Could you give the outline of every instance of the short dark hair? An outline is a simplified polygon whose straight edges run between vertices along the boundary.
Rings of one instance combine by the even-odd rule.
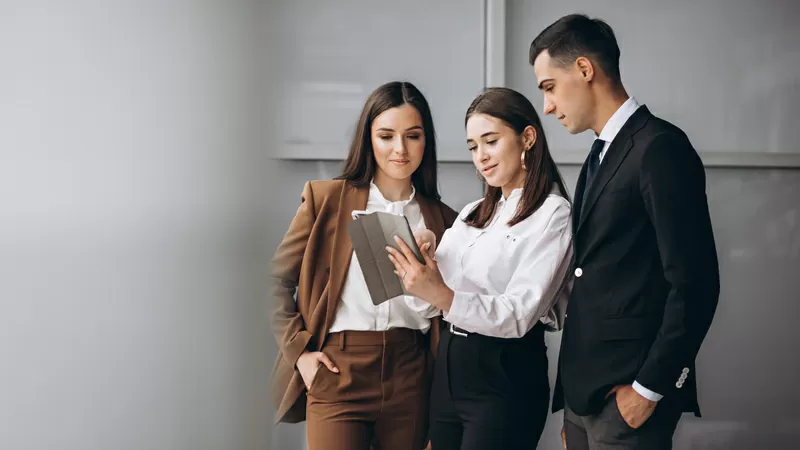
[[[532,148],[524,154],[524,161],[527,171],[523,187],[522,198],[515,214],[507,224],[512,226],[524,220],[536,211],[545,201],[554,183],[558,186],[561,195],[569,201],[568,193],[559,171],[551,156],[543,128],[538,115],[532,103],[522,94],[512,89],[501,87],[488,88],[475,98],[467,110],[465,118],[465,125],[472,116],[479,114],[487,115],[500,120],[520,134],[530,125],[536,130],[536,139]],[[487,226],[494,215],[498,200],[502,194],[501,188],[486,185],[484,199],[466,216],[465,221],[468,225],[479,228]]]
[[[536,59],[543,51],[547,50],[551,58],[563,67],[573,63],[577,58],[582,56],[586,57],[599,66],[614,84],[621,84],[621,77],[619,68],[620,50],[613,30],[607,23],[600,19],[592,19],[582,14],[571,14],[561,18],[546,28],[532,41],[529,54],[529,61],[532,66]]]
[[[368,186],[375,174],[377,163],[374,156],[371,138],[371,127],[375,118],[386,110],[408,104],[414,107],[420,113],[425,139],[425,146],[421,164],[411,176],[411,181],[418,194],[431,199],[440,200],[437,182],[437,168],[436,141],[432,115],[428,102],[418,88],[409,82],[393,81],[380,86],[370,94],[361,112],[350,147],[349,154],[345,162],[342,174],[335,178],[349,181],[355,187]]]

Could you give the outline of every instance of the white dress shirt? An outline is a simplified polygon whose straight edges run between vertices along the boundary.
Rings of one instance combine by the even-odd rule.
[[[604,141],[604,147],[599,155],[599,159],[601,164],[608,149],[620,130],[640,106],[634,97],[630,97],[611,117],[604,127],[596,138]],[[642,396],[652,401],[658,401],[664,396],[647,389],[636,381],[633,382],[633,388]]]
[[[446,283],[455,293],[449,312],[442,314],[445,320],[467,331],[500,338],[518,338],[524,336],[539,320],[553,329],[561,329],[569,287],[566,276],[572,258],[571,207],[569,202],[554,190],[548,195],[539,209],[524,220],[509,228],[508,222],[515,215],[523,189],[515,189],[507,199],[500,197],[494,217],[484,229],[468,226],[463,220],[481,200],[470,203],[461,212],[452,227],[445,232],[436,253],[436,260]]]
[[[598,156],[601,164],[613,140],[627,121],[636,111],[640,106],[636,99],[634,97],[630,97],[611,117],[601,131],[600,135],[595,137],[604,141],[604,148]]]
[[[417,329],[427,333],[430,325],[427,303],[412,301],[413,297],[399,296],[377,305],[373,304],[355,252],[353,252],[335,316],[329,332],[335,332],[347,330],[360,331],[383,331],[393,328],[404,328]],[[391,202],[386,199],[375,184],[371,182],[366,212],[382,211],[406,216],[412,230],[425,229],[425,223],[418,203],[415,198],[415,191],[412,185],[412,193],[407,200]]]

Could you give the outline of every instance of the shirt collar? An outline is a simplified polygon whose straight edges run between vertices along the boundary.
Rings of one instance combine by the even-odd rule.
[[[523,191],[523,188],[517,188],[512,190],[507,199],[501,194],[500,198],[500,202],[510,201],[517,198],[521,196]]]
[[[416,191],[414,186],[412,182],[412,190],[410,195],[407,200],[403,200],[396,202],[392,202],[386,199],[378,187],[374,183],[374,181],[370,181],[370,189],[369,193],[370,199],[378,201],[385,206],[388,206],[394,203],[399,203],[403,206],[405,206],[409,203],[414,200],[415,195]]]
[[[629,97],[618,109],[612,116],[596,138],[608,143],[612,142],[620,130],[640,106],[634,97]]]

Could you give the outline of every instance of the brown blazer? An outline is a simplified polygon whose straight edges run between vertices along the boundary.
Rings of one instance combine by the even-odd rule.
[[[352,244],[346,229],[348,222],[352,220],[351,211],[366,209],[370,186],[358,188],[343,180],[309,182],[305,184],[300,206],[273,258],[270,273],[270,300],[272,308],[272,327],[280,350],[272,376],[271,393],[276,412],[276,422],[298,423],[305,420],[306,398],[305,386],[295,364],[303,350],[320,351],[335,314],[352,253]],[[434,232],[438,242],[457,217],[457,213],[442,202],[416,195],[427,228]],[[440,321],[437,317],[431,324],[429,343],[433,351],[438,343]]]

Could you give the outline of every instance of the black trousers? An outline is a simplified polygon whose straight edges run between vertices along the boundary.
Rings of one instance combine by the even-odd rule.
[[[547,371],[547,359],[542,326],[538,325],[522,339],[502,339],[473,334],[464,337],[450,333],[449,323],[445,325],[438,349],[431,397],[430,438],[433,449],[440,450],[491,450],[496,449],[535,450],[547,419],[550,393]]]

